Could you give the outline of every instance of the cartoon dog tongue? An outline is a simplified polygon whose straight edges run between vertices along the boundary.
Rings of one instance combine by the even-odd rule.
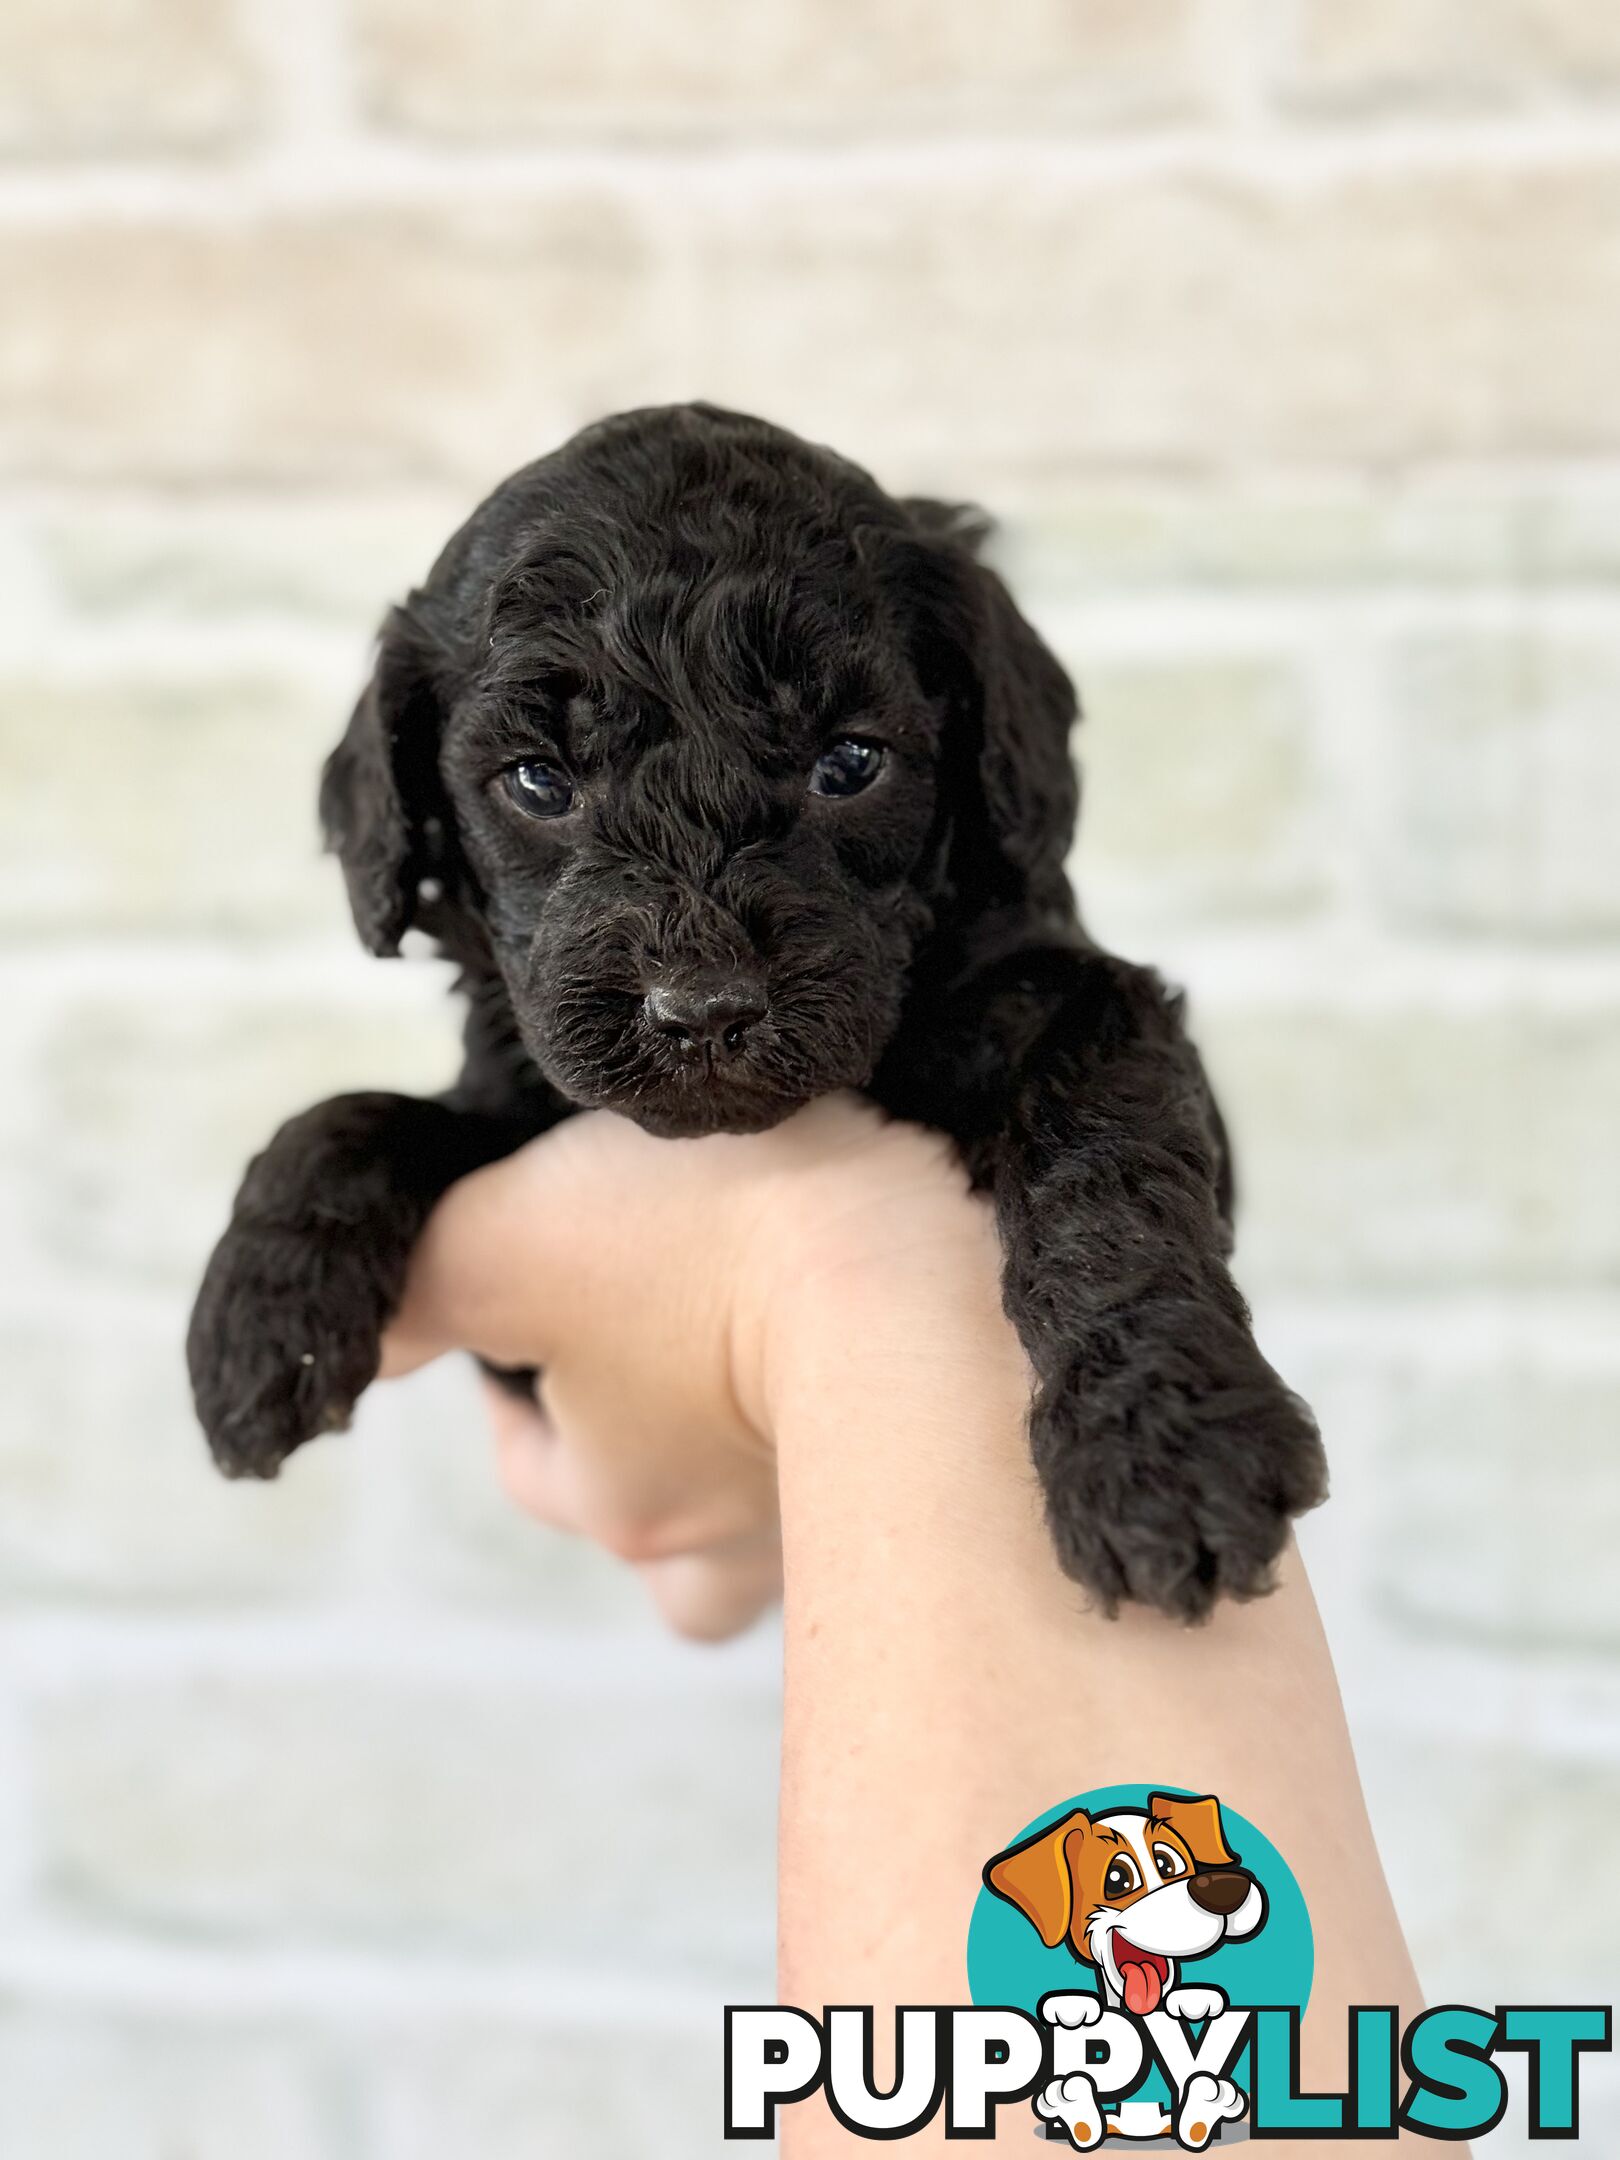
[[[1163,1985],[1164,1961],[1154,1954],[1141,1951],[1134,1945],[1116,1936],[1113,1945],[1114,1955],[1120,1974],[1126,2009],[1134,2016],[1147,2016],[1159,2006]]]

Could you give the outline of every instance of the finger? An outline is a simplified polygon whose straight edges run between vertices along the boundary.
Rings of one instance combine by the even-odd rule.
[[[401,1315],[389,1324],[382,1337],[378,1377],[386,1380],[404,1376],[444,1355],[449,1346],[437,1340]]]
[[[500,1383],[485,1378],[481,1383],[486,1415],[495,1443],[498,1480],[508,1499],[530,1517],[555,1528],[578,1535],[581,1527],[565,1451],[556,1431],[539,1407]]]
[[[782,1579],[780,1545],[773,1536],[756,1535],[730,1545],[641,1563],[636,1570],[666,1625],[687,1640],[719,1643],[744,1631],[781,1599]]]
[[[610,1450],[499,1383],[484,1381],[486,1409],[496,1446],[497,1478],[508,1500],[533,1519],[595,1543],[615,1557],[637,1567],[655,1567],[711,1543],[710,1523],[681,1510],[635,1475],[635,1453],[620,1446]]]
[[[511,1156],[472,1172],[448,1188],[430,1214],[412,1254],[403,1295],[390,1330],[400,1346],[394,1355],[417,1362],[451,1347],[470,1349],[505,1366],[545,1365],[549,1354],[546,1325],[559,1266],[558,1241],[550,1226],[555,1210],[546,1189],[556,1136],[548,1133]]]

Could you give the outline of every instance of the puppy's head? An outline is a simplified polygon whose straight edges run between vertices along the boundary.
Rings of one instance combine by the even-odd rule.
[[[503,485],[454,538],[421,591],[384,624],[375,674],[323,779],[322,809],[364,941],[385,954],[417,923],[459,957],[496,964],[525,1048],[572,1102],[616,1108],[659,1133],[760,1129],[822,1092],[866,1082],[896,1028],[913,959],[929,936],[965,914],[1065,910],[1062,864],[1076,805],[1067,741],[1075,705],[1067,678],[972,551],[977,528],[942,505],[895,502],[855,467],[763,423],[699,406],[643,411],[600,424]]]
[[[1140,2016],[1157,2009],[1181,1961],[1206,1954],[1226,1938],[1250,1936],[1263,1924],[1267,1910],[1264,1891],[1228,1849],[1218,1800],[1153,1794],[1146,1809],[1119,1809],[1094,1818],[1082,1809],[995,1858],[985,1867],[985,1885],[1024,1914],[1050,1949],[1066,1942],[1074,1958],[1097,1967],[1109,1995]]]

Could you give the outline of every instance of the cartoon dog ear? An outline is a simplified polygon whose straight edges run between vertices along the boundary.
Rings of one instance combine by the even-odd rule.
[[[969,736],[987,849],[963,873],[974,889],[1014,886],[1042,907],[1069,908],[1064,865],[1078,810],[1078,782],[1070,754],[1070,736],[1080,713],[1075,690],[1064,669],[1016,606],[1003,580],[977,556],[992,527],[982,513],[972,508],[912,498],[904,506],[921,541],[907,579],[917,600],[919,669],[926,689],[943,691]]]
[[[339,856],[357,931],[374,954],[393,957],[415,917],[422,879],[441,872],[448,810],[436,768],[441,716],[429,666],[430,650],[426,637],[406,610],[395,608],[382,625],[373,673],[343,736],[324,767],[318,804],[327,847]]]
[[[983,1870],[984,1883],[993,1893],[1015,1906],[1034,1926],[1048,1948],[1056,1948],[1068,1935],[1073,1917],[1074,1897],[1072,1869],[1073,1849],[1091,1830],[1091,1817],[1077,1809],[1051,1827],[992,1859]]]
[[[1211,1795],[1187,1798],[1155,1793],[1149,1796],[1148,1811],[1151,1816],[1167,1823],[1185,1843],[1200,1868],[1233,1866],[1237,1858],[1226,1843],[1218,1798]]]

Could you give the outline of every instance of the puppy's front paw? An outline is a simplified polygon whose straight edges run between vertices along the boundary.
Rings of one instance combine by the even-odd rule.
[[[1093,2081],[1081,2071],[1049,2081],[1034,2103],[1037,2114],[1050,2123],[1061,2126],[1074,2150],[1087,2151],[1101,2144],[1105,2135],[1105,2126]]]
[[[1205,1985],[1187,1985],[1172,1989],[1164,1995],[1163,2008],[1178,2021],[1201,2023],[1225,2012],[1228,2007],[1228,1999],[1220,1989]]]
[[[231,1477],[274,1478],[286,1458],[307,1440],[347,1425],[358,1397],[377,1373],[381,1336],[397,1293],[379,1279],[374,1260],[333,1239],[330,1225],[296,1229],[239,1222],[228,1230],[210,1260],[188,1329],[187,1355],[197,1413],[219,1469]]]
[[[1104,2005],[1097,1995],[1082,1991],[1048,1993],[1039,2002],[1039,2014],[1048,2024],[1067,2029],[1079,2029],[1100,2021]]]
[[[1175,2122],[1176,2138],[1186,2149],[1202,2150],[1225,2121],[1240,2119],[1247,2112],[1247,2099],[1230,2079],[1215,2077],[1207,2073],[1194,2073],[1178,2101]]]
[[[1031,1437],[1059,1562],[1109,1613],[1129,1597],[1189,1621],[1204,1618],[1220,1596],[1248,1598],[1267,1591],[1292,1518],[1326,1497],[1326,1467],[1318,1433],[1308,1408],[1283,1385],[1242,1330],[1228,1329],[1207,1340],[1197,1310],[1182,1315],[1182,1332],[1130,1336],[1107,1357],[1087,1353],[1043,1387],[1032,1416]]]

